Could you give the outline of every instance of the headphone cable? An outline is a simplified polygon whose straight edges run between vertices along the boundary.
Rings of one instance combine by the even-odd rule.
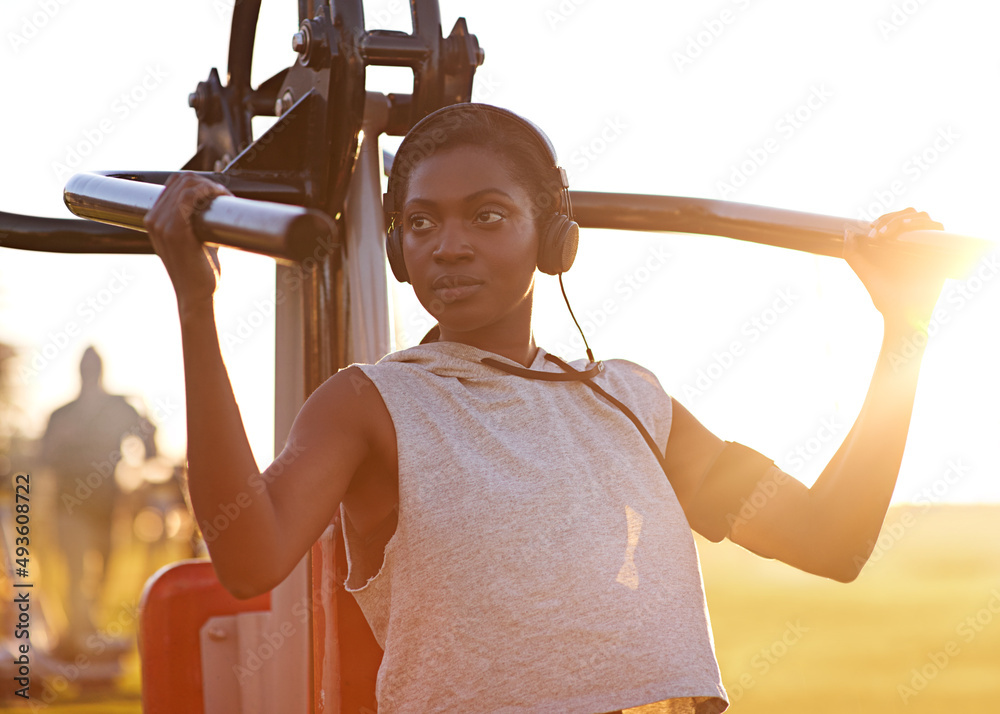
[[[587,339],[577,319],[574,314],[565,290],[562,277],[563,273],[561,271],[558,275],[558,280],[562,294],[570,315],[580,334],[585,346],[587,356],[590,363],[595,363],[596,361],[587,341]]]

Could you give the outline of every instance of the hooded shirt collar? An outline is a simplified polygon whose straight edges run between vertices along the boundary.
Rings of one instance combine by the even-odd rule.
[[[487,357],[523,369],[524,365],[506,357],[462,343],[452,342],[434,342],[391,353],[378,362],[397,362],[416,366],[443,377],[466,378],[480,378],[494,376],[501,374],[497,369],[481,363],[482,359]],[[544,358],[547,351],[539,347],[536,356],[528,368],[532,370],[551,371],[562,371]]]

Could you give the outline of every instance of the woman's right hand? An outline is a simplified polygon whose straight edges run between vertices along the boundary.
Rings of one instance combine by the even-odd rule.
[[[162,260],[174,287],[179,307],[182,313],[188,308],[210,303],[218,283],[220,268],[216,248],[205,246],[195,237],[191,222],[192,213],[204,209],[216,196],[233,194],[217,183],[197,174],[182,172],[170,177],[156,203],[146,216],[144,221],[154,248]]]

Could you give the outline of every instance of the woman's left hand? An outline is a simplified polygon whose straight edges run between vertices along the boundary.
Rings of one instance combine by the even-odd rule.
[[[919,329],[927,325],[941,291],[946,275],[942,261],[930,254],[923,255],[903,249],[893,250],[892,243],[900,235],[911,230],[942,230],[944,226],[932,220],[924,213],[909,209],[884,215],[871,224],[869,232],[865,235],[848,230],[845,236],[843,256],[862,281],[869,293],[875,306],[883,315],[886,325],[904,325]]]

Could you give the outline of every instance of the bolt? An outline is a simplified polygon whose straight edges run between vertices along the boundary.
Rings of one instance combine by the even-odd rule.
[[[214,627],[209,629],[207,633],[209,638],[214,641],[223,641],[227,638],[227,634],[225,630],[218,627]]]
[[[201,104],[201,99],[198,92],[191,92],[188,97],[188,106],[197,110]]]
[[[294,34],[292,40],[292,49],[300,54],[304,54],[307,52],[309,44],[307,34],[303,31],[299,31]]]

